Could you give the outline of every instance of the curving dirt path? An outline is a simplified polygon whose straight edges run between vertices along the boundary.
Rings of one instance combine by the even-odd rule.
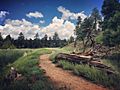
[[[49,55],[47,54],[43,55],[41,55],[40,58],[40,64],[39,66],[43,69],[45,70],[46,74],[46,76],[48,76],[55,86],[56,88],[57,86],[57,90],[109,90],[101,86],[99,86],[83,79],[82,77],[78,77],[67,71],[63,70],[62,69],[55,66],[56,65],[52,63],[49,59]]]

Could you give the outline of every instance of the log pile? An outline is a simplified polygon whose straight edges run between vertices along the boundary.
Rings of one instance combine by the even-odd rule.
[[[73,54],[59,53],[55,58],[57,62],[61,60],[65,60],[73,63],[82,64],[87,64],[94,67],[98,68],[98,69],[107,72],[105,73],[114,74],[117,73],[109,66],[108,66],[101,62],[101,60],[97,58],[92,57],[94,56],[89,56],[79,55]]]
[[[77,64],[86,63],[87,65],[88,61],[89,61],[93,58],[90,56],[85,56],[81,55],[80,57],[80,55],[70,54],[63,53],[59,53],[55,58],[57,61],[60,60],[66,60],[70,62],[77,63]]]

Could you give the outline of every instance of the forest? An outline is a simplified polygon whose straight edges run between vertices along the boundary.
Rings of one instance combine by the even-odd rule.
[[[47,33],[41,38],[39,38],[40,33],[35,34],[33,39],[28,39],[25,37],[23,32],[19,33],[17,39],[11,37],[11,35],[7,35],[4,39],[2,33],[0,33],[0,86],[1,90],[120,90],[120,0],[104,0],[101,7],[101,11],[96,7],[92,9],[90,14],[83,20],[81,16],[78,16],[75,24],[74,35],[66,39],[61,39],[59,36],[60,33],[55,32],[52,37],[48,37]]]
[[[62,47],[66,45],[67,45],[68,41],[66,39],[62,40],[60,39],[57,33],[56,34],[55,32],[53,37],[48,37],[46,33],[45,36],[41,39],[40,40],[39,35],[37,32],[36,35],[35,34],[34,39],[25,39],[25,37],[23,33],[21,32],[18,37],[17,39],[12,38],[10,35],[7,35],[5,39],[4,40],[1,34],[0,35],[0,47],[1,49],[5,49],[10,48],[8,49],[21,48],[36,48],[51,47]],[[72,41],[69,42],[72,42],[73,41],[73,38],[71,39]]]

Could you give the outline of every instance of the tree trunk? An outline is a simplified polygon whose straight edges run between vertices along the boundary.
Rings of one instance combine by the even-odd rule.
[[[86,40],[82,39],[83,45],[83,53],[84,53],[86,49],[85,41]]]
[[[110,73],[115,74],[116,73],[111,67],[106,65],[99,61],[101,60],[97,59],[92,57],[94,56],[87,56],[81,55],[69,54],[63,53],[59,53],[55,58],[56,62],[58,62],[62,60],[63,60],[74,63],[81,64],[86,64],[90,66],[96,67],[96,68],[106,72],[106,73]]]
[[[75,47],[76,49],[77,41],[75,38],[74,45],[74,49]]]

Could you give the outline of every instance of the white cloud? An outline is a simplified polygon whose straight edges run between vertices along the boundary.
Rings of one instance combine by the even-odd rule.
[[[0,32],[1,32],[3,36],[5,36],[9,34],[13,37],[16,38],[17,38],[19,33],[22,32],[24,33],[22,34],[24,34],[26,38],[34,38],[35,34],[38,32],[41,38],[42,37],[46,34],[47,34],[47,35],[52,37],[56,31],[58,33],[60,38],[63,39],[67,39],[74,34],[75,24],[68,20],[76,20],[78,16],[81,16],[82,20],[83,19],[87,17],[83,12],[78,13],[74,13],[68,10],[61,6],[59,7],[58,8],[58,12],[59,10],[62,14],[62,17],[60,18],[59,19],[56,15],[52,20],[52,21],[49,25],[44,27],[40,27],[39,25],[33,24],[33,23],[26,20],[27,19],[18,20],[14,20],[8,19],[5,21],[5,25],[4,26],[0,26]],[[43,17],[42,13],[35,11],[37,12],[30,12],[30,13],[25,16],[28,16],[30,18],[32,17],[39,18]],[[45,21],[44,20],[40,20],[39,23],[45,23]]]
[[[42,13],[37,11],[33,12],[31,12],[25,15],[28,17],[31,18],[33,17],[36,18],[40,18],[44,17]]]
[[[34,38],[34,35],[38,32],[40,32],[40,28],[41,29],[39,25],[32,24],[32,23],[24,19],[20,20],[12,20],[8,19],[8,21],[7,19],[4,26],[0,26],[0,32],[1,32],[3,36],[5,36],[9,34],[14,38],[16,39],[17,38],[19,33],[22,32],[24,33],[22,34],[24,34],[26,38]]]
[[[56,17],[55,16],[52,20],[52,23],[51,23],[47,26],[43,28],[41,32],[45,34],[45,33],[49,36],[53,36],[53,35],[56,31],[58,33],[60,38],[63,39],[65,39],[66,37],[66,39],[70,37],[70,36],[74,34],[75,25],[69,21],[67,19],[66,21],[62,19],[60,19]]]
[[[10,13],[6,11],[0,11],[0,18],[7,16],[5,15],[8,14]]]
[[[68,19],[72,20],[76,20],[78,17],[79,15],[82,19],[83,20],[87,17],[84,13],[84,11],[77,13],[72,12],[69,10],[61,6],[59,6],[58,9],[58,11],[62,13],[62,19],[66,20],[70,20]]]
[[[42,24],[46,22],[43,20],[38,21]]]
[[[11,20],[9,19],[5,21],[5,25],[4,26],[0,26],[0,32],[1,32],[3,36],[5,36],[9,34],[14,38],[16,39],[17,38],[19,33],[22,32],[24,33],[22,34],[24,34],[26,38],[34,38],[35,34],[38,32],[41,38],[42,37],[46,34],[47,34],[47,35],[52,37],[56,31],[58,33],[60,38],[62,39],[66,38],[66,39],[70,37],[70,36],[74,34],[75,25],[69,21],[67,20],[59,19],[58,17],[54,17],[52,20],[52,21],[49,25],[45,27],[41,27],[38,25],[32,23],[24,19],[20,20]]]

